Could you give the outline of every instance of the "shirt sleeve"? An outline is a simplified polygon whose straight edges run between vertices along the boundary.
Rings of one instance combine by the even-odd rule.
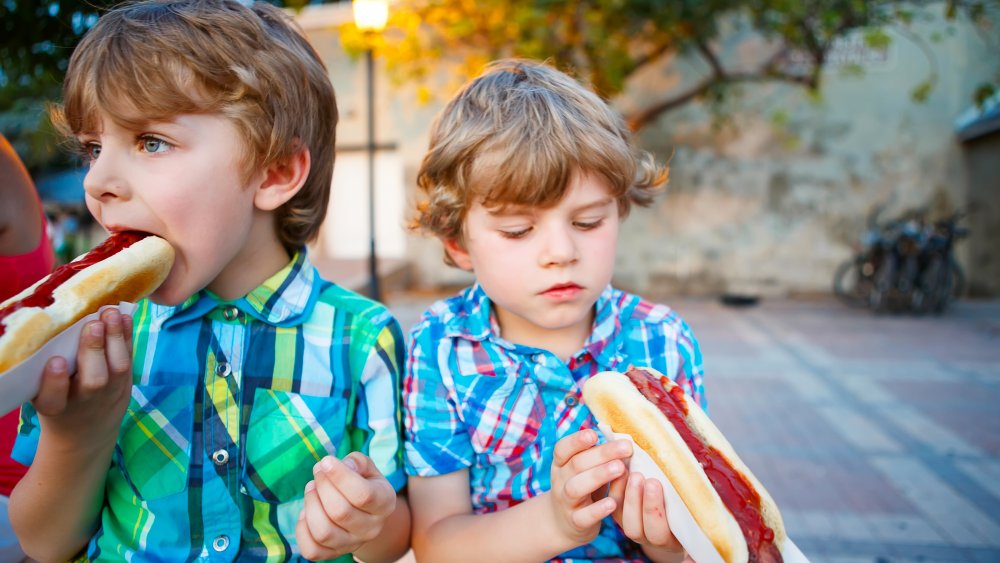
[[[679,324],[676,343],[679,360],[678,369],[674,379],[707,413],[708,403],[703,381],[704,373],[703,360],[699,344],[690,327],[684,320],[678,318]]]
[[[447,353],[452,348],[450,339],[441,336],[441,330],[431,321],[425,321],[413,329],[404,382],[404,423],[406,434],[406,470],[408,474],[419,476],[435,476],[451,473],[471,466],[476,456],[457,401]]]
[[[11,454],[11,459],[23,465],[32,465],[37,448],[40,432],[37,413],[30,403],[26,403],[21,407],[20,414],[20,419],[15,442]]]
[[[404,342],[398,322],[393,317],[377,334],[369,350],[361,376],[352,426],[352,448],[369,456],[379,470],[398,492],[407,484],[403,465],[403,455],[401,413],[401,393],[400,382],[405,353]]]

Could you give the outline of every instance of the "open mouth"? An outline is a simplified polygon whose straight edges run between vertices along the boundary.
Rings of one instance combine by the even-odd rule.
[[[154,233],[133,228],[123,225],[107,225],[104,229],[108,232],[109,236],[127,236],[132,238],[139,239],[151,236],[156,236]]]

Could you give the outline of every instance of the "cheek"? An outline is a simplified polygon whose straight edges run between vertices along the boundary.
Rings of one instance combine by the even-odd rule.
[[[531,248],[522,241],[507,240],[498,238],[485,238],[468,240],[469,255],[472,260],[474,271],[478,274],[494,273],[515,275],[519,270],[523,270],[531,261]]]
[[[88,194],[89,195],[85,195],[85,203],[88,210],[97,222],[103,225],[101,211],[100,207],[99,202]]]
[[[594,237],[588,241],[584,247],[584,251],[591,259],[599,262],[609,269],[613,269],[617,253],[618,229],[613,229]]]

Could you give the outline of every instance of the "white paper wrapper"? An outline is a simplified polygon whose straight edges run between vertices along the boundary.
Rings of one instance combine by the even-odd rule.
[[[0,415],[7,413],[33,398],[38,392],[45,363],[53,356],[62,356],[68,361],[70,373],[74,373],[76,368],[76,358],[81,330],[86,323],[99,317],[100,312],[111,306],[104,306],[96,313],[90,314],[68,328],[48,342],[34,354],[16,366],[0,374]],[[118,306],[122,314],[131,315],[135,308],[135,303],[121,302]]]
[[[723,559],[707,537],[702,531],[667,477],[646,452],[635,444],[630,435],[614,433],[608,425],[601,424],[597,427],[607,440],[625,439],[633,443],[633,454],[629,462],[629,470],[639,472],[646,478],[654,478],[662,483],[667,511],[667,518],[672,532],[694,561],[698,563],[724,563]],[[783,558],[786,563],[808,563],[808,560],[789,537],[781,548]]]

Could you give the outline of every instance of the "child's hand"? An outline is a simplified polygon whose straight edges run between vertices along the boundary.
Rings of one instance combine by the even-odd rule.
[[[613,516],[627,537],[640,544],[648,556],[655,561],[679,560],[683,549],[673,534],[667,520],[663,486],[657,479],[645,479],[641,473],[631,472],[612,482],[609,492],[609,497],[615,499],[617,507]]]
[[[617,506],[616,500],[601,494],[606,485],[626,472],[624,460],[632,454],[631,442],[619,440],[597,446],[597,433],[592,430],[583,430],[560,439],[555,445],[551,476],[551,490],[549,495],[559,529],[578,546],[592,541],[599,533],[601,520],[612,513]]]
[[[311,560],[333,559],[341,555],[354,552],[379,535],[388,516],[392,514],[396,505],[396,494],[392,486],[377,469],[371,459],[358,452],[352,452],[341,461],[331,456],[324,457],[314,468],[315,479],[305,486],[305,505],[296,528],[296,538],[302,555]]]
[[[102,437],[112,440],[117,436],[131,394],[132,372],[132,319],[115,308],[110,308],[102,312],[99,320],[88,323],[81,332],[79,348],[77,354],[77,373],[70,378],[68,364],[63,357],[53,357],[47,362],[38,393],[32,402],[43,423],[43,429],[48,435],[75,445],[82,445],[81,434],[90,443],[102,443]]]

